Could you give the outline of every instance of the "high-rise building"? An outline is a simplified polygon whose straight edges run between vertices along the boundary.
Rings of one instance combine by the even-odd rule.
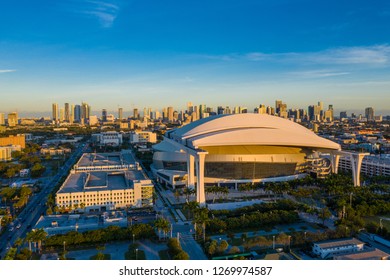
[[[174,120],[174,111],[173,107],[168,107],[167,110],[167,117],[169,122],[173,122]]]
[[[374,121],[374,109],[372,107],[369,107],[365,108],[365,116],[367,119],[367,121]]]
[[[118,118],[120,121],[123,120],[123,108],[118,108]]]
[[[64,117],[66,122],[70,122],[70,110],[69,103],[65,103],[65,115]]]
[[[80,123],[81,123],[81,116],[82,118],[81,110],[81,106],[79,105],[75,105],[74,110],[74,121]]]
[[[0,125],[5,125],[5,114],[4,113],[0,113]]]
[[[341,111],[340,114],[340,119],[347,118],[347,112],[345,111]]]
[[[64,108],[60,108],[59,113],[59,118],[60,122],[63,122],[65,119],[65,112]]]
[[[74,105],[72,104],[70,108],[69,123],[73,124],[74,120]]]
[[[187,113],[190,114],[194,111],[193,105],[192,102],[187,102]]]
[[[90,107],[87,103],[83,102],[82,101],[81,110],[81,118],[84,123],[88,123],[87,122],[90,116],[91,110],[91,105]]]
[[[102,109],[102,122],[107,122],[107,110],[106,109]]]
[[[133,111],[133,118],[135,119],[139,119],[139,113],[138,108],[134,108]]]
[[[59,120],[59,114],[58,105],[57,103],[53,103],[52,106],[52,120],[56,122]]]
[[[225,108],[221,107],[223,106],[218,106],[217,110],[217,114],[220,115],[224,114],[225,112]]]
[[[18,114],[17,112],[13,112],[8,114],[8,126],[11,127],[15,127],[18,123]]]

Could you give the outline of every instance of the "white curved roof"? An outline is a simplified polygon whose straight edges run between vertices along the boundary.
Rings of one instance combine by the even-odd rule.
[[[258,114],[248,113],[246,114],[222,115],[214,116],[196,121],[181,128],[175,130],[169,133],[169,138],[179,141],[195,148],[210,146],[245,145],[256,145],[291,146],[319,148],[336,150],[340,150],[340,145],[334,142],[318,136],[313,132],[297,123],[278,117],[265,114]]]

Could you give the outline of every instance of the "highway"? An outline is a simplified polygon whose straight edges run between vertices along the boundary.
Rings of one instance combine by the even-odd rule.
[[[81,155],[88,149],[88,145],[83,143],[76,150],[60,169],[56,175],[46,181],[40,193],[32,196],[24,209],[14,221],[14,229],[10,232],[11,226],[8,225],[5,232],[0,237],[0,259],[4,258],[8,250],[14,245],[15,241],[19,238],[23,239],[26,235],[35,225],[39,219],[45,212],[47,207],[46,203],[48,196],[64,175],[65,177]],[[18,230],[15,226],[20,223],[20,227]]]

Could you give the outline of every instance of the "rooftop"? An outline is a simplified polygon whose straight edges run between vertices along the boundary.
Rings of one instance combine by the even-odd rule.
[[[346,239],[342,239],[318,242],[314,243],[314,245],[318,245],[320,248],[325,249],[329,249],[334,247],[338,247],[356,245],[362,245],[365,243],[355,238],[348,238]]]
[[[265,114],[255,114],[250,113],[246,114],[218,115],[199,120],[177,129],[167,132],[166,136],[175,141],[196,149],[207,146],[226,146],[249,145],[286,146],[297,147],[310,147],[336,150],[340,150],[340,145],[334,142],[316,135],[315,133],[299,124],[293,122],[289,120],[278,117]]]
[[[99,166],[122,165],[131,164],[135,164],[135,160],[131,153],[126,153],[121,152],[123,153],[84,153],[77,164],[78,167]]]
[[[103,172],[78,173],[70,174],[59,191],[57,192],[60,193],[98,191],[106,189],[107,190],[118,190],[132,187],[132,181],[137,180],[145,180],[147,179],[142,171],[134,170],[126,170],[128,171],[112,172]]]
[[[390,255],[378,249],[374,248],[372,249],[366,250],[352,253],[337,255],[336,259],[341,260],[374,260],[389,259]]]

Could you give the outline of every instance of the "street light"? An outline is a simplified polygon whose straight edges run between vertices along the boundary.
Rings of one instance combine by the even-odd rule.
[[[273,236],[273,250],[275,250],[275,236]]]
[[[383,227],[382,220],[384,219],[380,218],[380,228],[382,232]]]
[[[138,248],[135,249],[136,255],[136,261],[138,258]]]
[[[133,245],[135,242],[135,234],[131,235],[133,236]]]
[[[291,236],[290,235],[288,236],[289,240],[289,251],[291,251]]]

